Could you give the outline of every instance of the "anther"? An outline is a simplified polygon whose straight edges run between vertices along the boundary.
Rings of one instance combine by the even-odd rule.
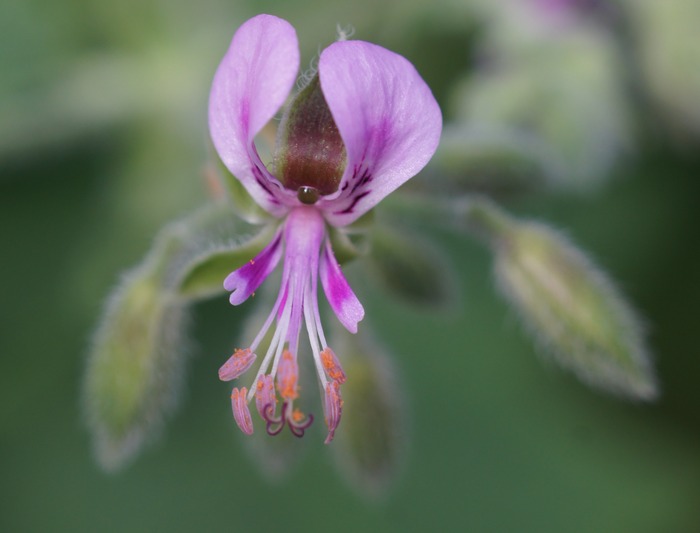
[[[262,418],[267,420],[266,413],[268,412],[268,408],[271,408],[272,415],[274,415],[277,400],[274,389],[273,377],[269,375],[261,375],[257,381],[255,394],[256,406],[258,412]]]
[[[293,400],[298,398],[297,386],[298,376],[298,366],[294,355],[288,350],[284,350],[279,366],[277,378],[277,386],[281,397],[285,400]]]
[[[329,378],[335,381],[342,385],[346,380],[346,375],[343,370],[338,359],[332,350],[327,346],[321,353],[321,360],[324,368]]]
[[[245,433],[249,435],[253,433],[253,426],[246,399],[247,389],[244,387],[239,390],[238,388],[233,388],[231,396],[231,403],[235,421],[241,430]]]
[[[257,356],[249,349],[236,349],[234,353],[219,370],[219,378],[223,381],[230,381],[237,378],[248,370],[254,362]]]
[[[343,401],[340,392],[340,384],[336,381],[328,383],[325,391],[324,404],[325,417],[329,432],[324,444],[328,444],[333,440],[335,432],[339,424],[342,413]]]

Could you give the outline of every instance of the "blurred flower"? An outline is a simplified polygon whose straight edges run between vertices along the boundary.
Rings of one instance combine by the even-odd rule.
[[[635,37],[635,52],[638,56],[642,86],[648,92],[652,100],[663,113],[663,121],[680,141],[685,135],[696,139],[700,134],[700,58],[700,40],[695,36],[700,14],[700,3],[694,0],[668,0],[661,2],[650,0],[625,0],[624,4],[632,25]],[[660,124],[653,116],[650,124],[656,131]]]
[[[625,65],[621,60],[615,36],[602,24],[592,1],[539,0],[490,2],[477,1],[484,11],[485,22],[483,34],[478,43],[476,68],[464,74],[453,90],[451,105],[456,118],[450,129],[453,141],[441,147],[442,155],[437,159],[446,166],[447,173],[464,176],[462,183],[473,187],[474,177],[488,175],[487,186],[492,191],[500,182],[489,178],[495,174],[508,188],[513,182],[521,190],[531,180],[533,185],[578,192],[591,190],[605,181],[618,161],[634,146],[629,100],[622,75]]]
[[[211,136],[221,159],[260,207],[281,222],[271,242],[257,257],[228,276],[223,283],[234,306],[246,301],[272,272],[284,254],[284,266],[279,294],[263,327],[248,349],[237,350],[218,372],[223,381],[235,380],[255,363],[257,348],[276,320],[276,330],[251,387],[233,388],[231,399],[235,419],[242,431],[251,435],[253,427],[248,404],[253,399],[270,435],[278,434],[287,424],[294,435],[301,436],[314,419],[293,407],[298,395],[298,343],[303,318],[307,330],[320,384],[324,394],[324,411],[329,432],[326,442],[330,442],[339,423],[343,404],[339,387],[346,379],[339,361],[327,343],[321,323],[317,298],[318,277],[334,314],[348,331],[355,333],[365,311],[342,274],[326,227],[347,227],[424,167],[438,145],[442,123],[440,110],[429,88],[406,58],[367,42],[342,40],[329,46],[320,55],[318,70],[294,98],[279,127],[277,148],[270,166],[262,164],[253,139],[283,104],[296,78],[300,61],[295,30],[286,21],[264,14],[247,21],[237,32],[214,78],[210,99],[209,116]],[[276,414],[277,392],[283,401],[280,413]]]

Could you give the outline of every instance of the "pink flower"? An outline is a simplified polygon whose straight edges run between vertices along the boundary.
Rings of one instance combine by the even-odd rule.
[[[248,405],[255,396],[257,409],[269,434],[276,434],[286,425],[299,437],[314,420],[293,407],[299,395],[297,357],[301,328],[306,327],[324,400],[325,417],[329,432],[326,442],[332,440],[343,408],[340,386],[346,379],[338,358],[327,344],[320,318],[317,297],[318,278],[336,318],[353,334],[365,311],[344,277],[334,255],[326,228],[347,226],[422,169],[434,153],[439,140],[442,122],[440,110],[429,88],[406,58],[375,45],[360,41],[337,41],[321,52],[317,75],[294,97],[279,128],[277,150],[269,167],[261,163],[253,139],[285,102],[298,76],[299,56],[296,32],[288,22],[269,15],[258,15],[240,26],[214,77],[209,104],[209,122],[212,139],[223,162],[259,205],[282,222],[270,244],[256,257],[224,280],[232,305],[242,304],[265,280],[285,256],[279,295],[262,329],[247,349],[237,350],[218,372],[222,380],[234,380],[253,365],[259,344],[275,322],[273,338],[250,388],[233,389],[232,404],[236,422],[246,434],[254,432]]]

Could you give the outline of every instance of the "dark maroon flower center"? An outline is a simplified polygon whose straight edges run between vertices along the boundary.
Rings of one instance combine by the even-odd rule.
[[[298,199],[305,204],[313,204],[322,196],[331,194],[338,189],[345,165],[346,155],[344,144],[321,89],[319,78],[315,76],[311,82],[297,95],[281,125],[281,139],[277,162],[277,176],[286,188],[297,191]]]

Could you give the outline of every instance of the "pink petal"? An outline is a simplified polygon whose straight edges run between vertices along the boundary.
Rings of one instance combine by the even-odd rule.
[[[357,324],[364,316],[364,309],[343,275],[339,265],[335,258],[329,241],[326,241],[321,257],[319,268],[319,274],[328,302],[339,320],[351,333],[357,333]]]
[[[249,20],[238,29],[214,77],[209,102],[209,124],[211,137],[218,153],[227,168],[238,178],[258,204],[277,217],[287,210],[279,201],[281,186],[269,173],[260,160],[253,144],[254,137],[276,113],[285,101],[295,81],[299,65],[298,43],[295,30],[288,22],[270,15],[259,15]]]
[[[224,281],[224,289],[232,292],[229,299],[232,305],[238,305],[242,303],[250,297],[277,266],[282,255],[282,233],[278,232],[271,242],[253,259],[228,275]]]
[[[328,221],[335,226],[343,226],[352,222],[417,173],[425,166],[437,148],[442,126],[441,112],[430,90],[411,63],[401,56],[376,45],[360,41],[343,41],[332,44],[322,52],[319,64],[319,73],[322,89],[347,151],[347,164],[339,191],[320,202]]]

